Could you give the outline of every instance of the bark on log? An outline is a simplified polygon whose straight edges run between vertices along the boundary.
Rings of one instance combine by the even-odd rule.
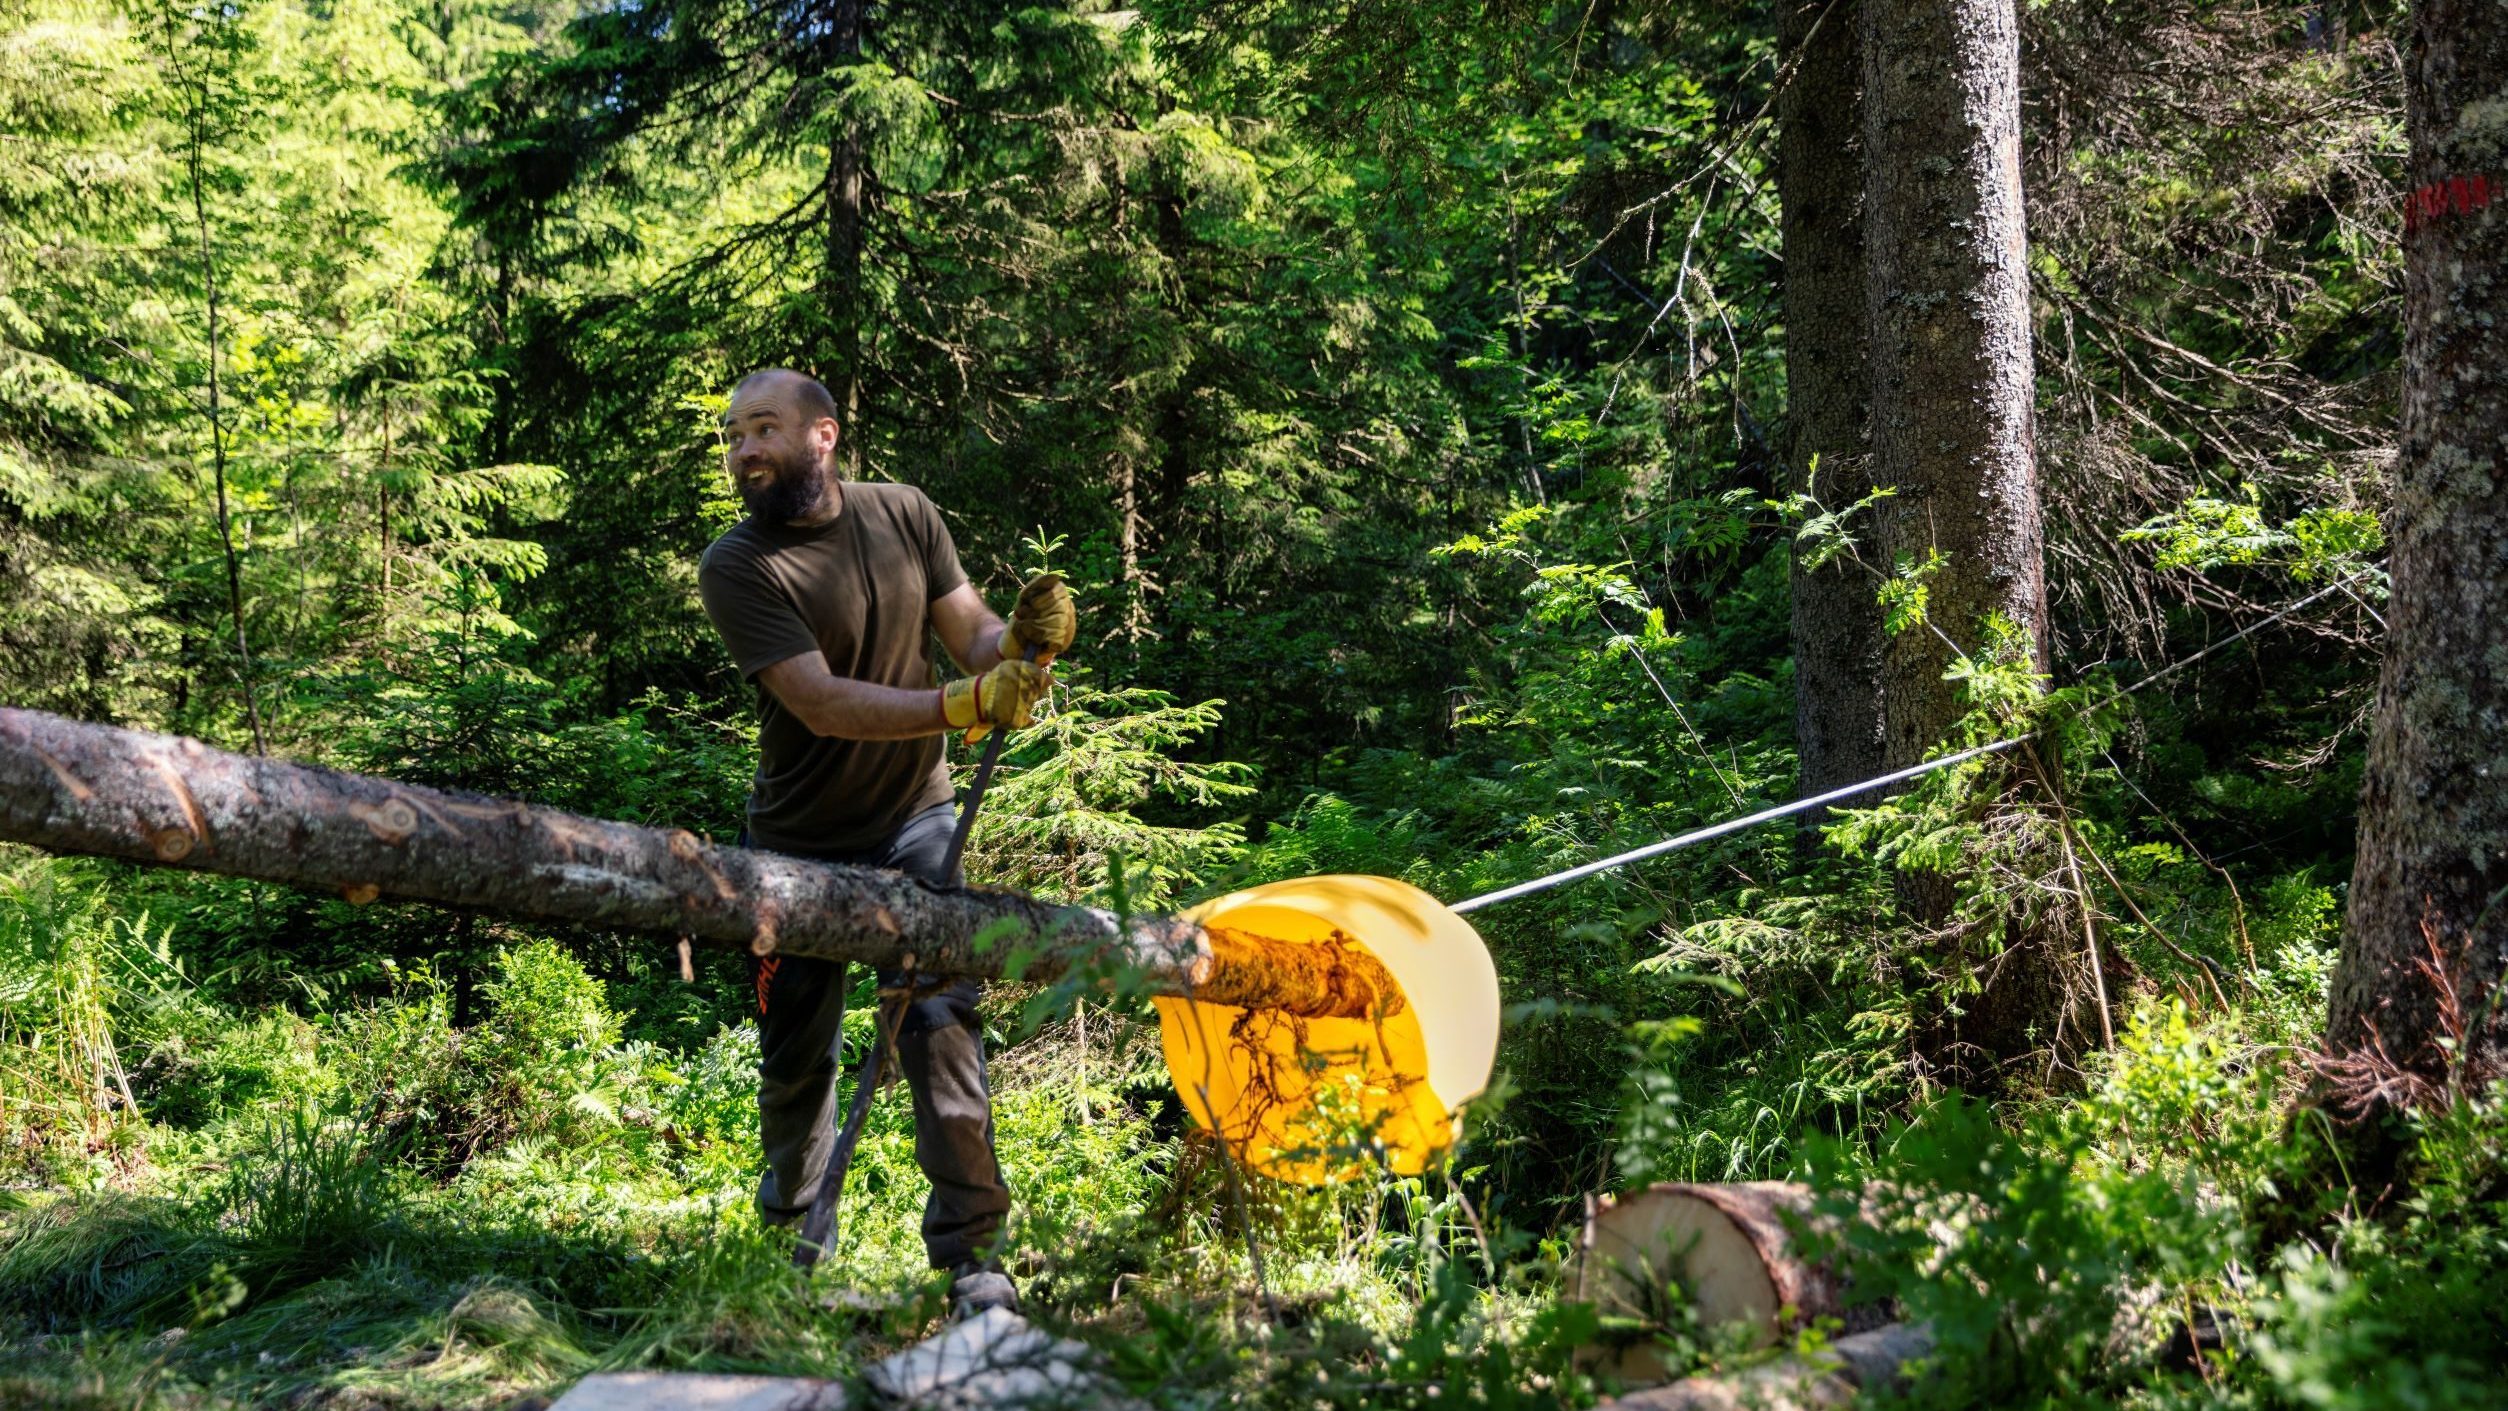
[[[483,796],[211,749],[195,740],[87,724],[33,711],[0,707],[0,841],[338,891],[355,903],[394,896],[531,918],[686,936],[750,949],[918,970],[926,974],[999,978],[1020,957],[1019,978],[1048,981],[1098,966],[1139,973],[1153,992],[1314,1016],[1365,1017],[1401,991],[1373,957],[1352,946],[1326,959],[1258,936],[1232,935],[1218,964],[1210,938],[1193,922],[1046,904],[1017,893],[937,888],[895,872],[719,846],[686,831],[639,827]]]
[[[1836,1339],[1821,1354],[1792,1356],[1732,1374],[1693,1377],[1604,1402],[1596,1411],[1820,1411],[1849,1405],[1865,1389],[1895,1388],[1903,1383],[1908,1365],[1933,1355],[1935,1340],[1926,1325],[1891,1324]]]
[[[1715,1184],[1667,1183],[1594,1204],[1589,1210],[1577,1271],[1576,1296],[1612,1316],[1659,1324],[1678,1299],[1686,1301],[1706,1329],[1740,1321],[1754,1329],[1754,1346],[1768,1346],[1808,1320],[1846,1314],[1842,1284],[1829,1267],[1798,1255],[1787,1220],[1800,1224],[1811,1208],[1808,1188],[1783,1181]],[[1588,1365],[1629,1384],[1665,1380],[1669,1373],[1651,1342],[1597,1350]]]

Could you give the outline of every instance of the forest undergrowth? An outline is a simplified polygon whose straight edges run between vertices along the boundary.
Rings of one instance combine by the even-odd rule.
[[[2363,1173],[2325,1174],[2351,1148],[2297,1099],[2313,1084],[2336,901],[2309,871],[2246,881],[2166,844],[2127,846],[2085,821],[2110,891],[2114,1046],[2051,1044],[2046,1071],[1991,1108],[1927,1084],[1904,1039],[1926,986],[1878,857],[1995,845],[2001,796],[1953,771],[1813,838],[1776,833],[1684,870],[1700,898],[1710,870],[1764,872],[1667,929],[1640,888],[1611,889],[1638,923],[1489,917],[1511,1000],[1501,1078],[1451,1169],[1306,1192],[1239,1175],[1179,1116],[1143,1012],[1070,992],[999,986],[988,1003],[1002,1153],[1018,1200],[1005,1255],[1037,1318],[1100,1349],[1120,1378],[1161,1405],[1582,1405],[1609,1391],[1579,1369],[1579,1346],[1642,1337],[1701,1370],[1764,1358],[1698,1329],[1676,1305],[1650,1326],[1604,1326],[1565,1290],[1581,1196],[1650,1180],[1806,1179],[1858,1218],[1847,1250],[1862,1292],[1936,1328],[1943,1351],[1914,1404],[2366,1407],[2491,1405],[2508,1273],[2508,1092],[2478,1073],[2396,1119],[2406,1200]],[[0,1223],[0,1289],[16,1327],[1,1393],[15,1405],[511,1406],[597,1368],[672,1367],[844,1376],[930,1332],[942,1303],[914,1236],[922,1194],[901,1093],[879,1103],[849,1192],[841,1254],[805,1277],[755,1217],[754,1035],[728,958],[684,984],[662,945],[579,946],[481,919],[359,909],[230,883],[16,854],[0,899],[0,1002],[12,1185]],[[1141,895],[1328,870],[1394,873],[1453,896],[1513,867],[1502,854],[1438,869],[1433,808],[1387,813],[1320,796],[1257,843],[1212,838]],[[337,957],[372,945],[319,993],[288,993],[264,948],[294,935]],[[1072,719],[1055,742],[1069,764],[1130,747]],[[1121,890],[1119,854],[1062,849],[1092,884]],[[2072,785],[2077,818],[2130,791],[2093,773]],[[870,989],[859,976],[848,1043],[869,1042]],[[1576,987],[1539,984],[1548,965],[1571,966]],[[1663,946],[1627,961],[1633,935]]]

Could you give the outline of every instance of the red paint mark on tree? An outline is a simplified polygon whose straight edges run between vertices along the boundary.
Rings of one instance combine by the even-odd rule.
[[[2407,232],[2416,231],[2442,217],[2464,215],[2483,209],[2508,192],[2508,183],[2483,173],[2469,176],[2453,176],[2429,184],[2409,194],[2405,199],[2404,225]]]

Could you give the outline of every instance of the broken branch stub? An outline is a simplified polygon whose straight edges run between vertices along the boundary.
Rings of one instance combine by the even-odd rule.
[[[753,950],[893,967],[909,964],[929,974],[999,978],[1018,960],[1019,977],[1043,982],[1107,963],[1141,974],[1152,993],[1178,995],[1222,988],[1237,1002],[1320,1016],[1361,1017],[1400,992],[1363,951],[1323,966],[1261,936],[1230,945],[1224,970],[1199,925],[1169,917],[1118,918],[1100,909],[1049,905],[1017,893],[933,887],[895,872],[715,845],[689,833],[593,819],[507,800],[215,750],[194,740],[89,724],[24,709],[0,708],[0,838],[57,852],[96,855],[334,891],[359,904],[380,897],[428,901],[521,917],[692,937]]]

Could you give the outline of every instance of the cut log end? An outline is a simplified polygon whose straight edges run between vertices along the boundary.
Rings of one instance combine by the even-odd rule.
[[[1841,1315],[1839,1284],[1827,1268],[1797,1255],[1788,1222],[1800,1223],[1811,1207],[1807,1188],[1786,1182],[1715,1184],[1664,1184],[1594,1204],[1588,1218],[1577,1269],[1576,1297],[1594,1304],[1611,1323],[1641,1331],[1666,1327],[1685,1302],[1705,1329],[1740,1323],[1751,1329],[1754,1345],[1768,1346],[1811,1319]],[[1589,1350],[1586,1364],[1627,1384],[1660,1383],[1671,1374],[1649,1336]]]

